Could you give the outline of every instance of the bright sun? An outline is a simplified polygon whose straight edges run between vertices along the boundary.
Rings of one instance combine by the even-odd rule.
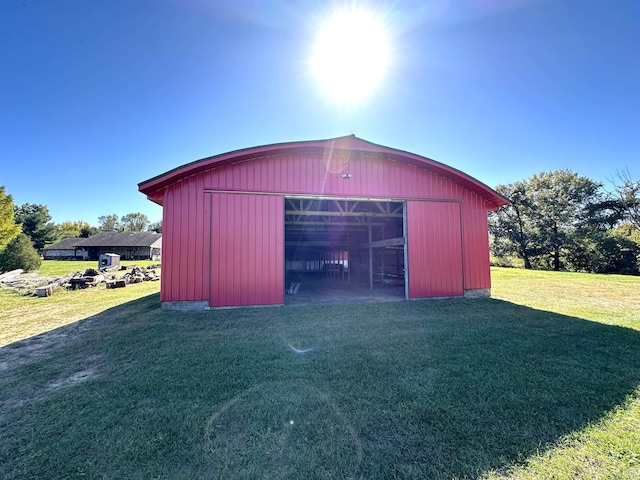
[[[311,62],[313,73],[324,92],[339,101],[346,103],[356,103],[367,97],[379,84],[387,69],[389,58],[389,40],[380,20],[372,13],[354,9],[338,12],[321,28],[315,44]]]

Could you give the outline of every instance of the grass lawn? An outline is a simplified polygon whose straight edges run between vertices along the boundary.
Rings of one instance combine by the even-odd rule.
[[[85,290],[70,291],[58,289],[53,296],[46,298],[39,298],[31,296],[13,295],[7,290],[0,289],[0,347],[50,330],[82,320],[111,308],[160,291],[160,282],[144,282],[121,289],[107,290],[103,285]],[[38,272],[42,276],[59,277],[75,271],[83,271],[88,268],[96,268],[98,261],[64,261],[44,260]],[[135,265],[144,266],[159,263],[148,261],[135,261]],[[117,276],[126,273],[118,271]]]
[[[498,269],[493,269],[493,299],[420,301],[378,304],[222,310],[209,312],[164,312],[159,310],[158,282],[130,285],[126,289],[64,292],[42,299],[0,293],[0,478],[152,478],[429,479],[640,478],[640,278]]]
[[[38,274],[49,276],[62,276],[75,271],[83,271],[89,268],[98,268],[98,261],[94,260],[70,260],[66,261],[44,260],[38,270]],[[156,265],[160,263],[158,261],[144,260],[121,260],[120,265],[136,265],[142,267],[146,267],[150,265]]]

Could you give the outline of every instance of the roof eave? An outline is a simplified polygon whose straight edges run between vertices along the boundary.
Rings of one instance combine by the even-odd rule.
[[[493,210],[509,203],[507,199],[485,184],[459,170],[424,156],[376,144],[351,135],[332,139],[322,140],[281,143],[247,148],[208,157],[183,165],[138,184],[139,191],[147,195],[147,199],[162,206],[164,197],[163,189],[168,186],[184,178],[201,173],[205,171],[225,165],[263,157],[295,152],[320,153],[330,150],[375,153],[391,156],[394,160],[420,167],[426,167],[430,170],[478,194],[493,206],[487,209]]]

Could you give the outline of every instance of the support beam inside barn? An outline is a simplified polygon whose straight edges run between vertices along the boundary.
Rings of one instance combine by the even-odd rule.
[[[285,279],[288,294],[303,295],[307,301],[310,294],[321,298],[333,296],[344,297],[351,295],[361,295],[364,289],[368,290],[367,297],[378,295],[387,299],[391,297],[406,298],[405,273],[404,201],[324,198],[285,197]],[[298,299],[290,296],[284,302],[295,303]]]

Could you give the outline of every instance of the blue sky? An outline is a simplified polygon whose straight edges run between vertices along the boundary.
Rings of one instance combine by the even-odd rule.
[[[390,39],[391,59],[386,76],[369,97],[354,105],[341,104],[324,93],[311,73],[309,58],[321,24],[347,2],[264,0],[209,1],[201,0],[4,0],[0,1],[0,180],[16,203],[47,204],[55,222],[83,220],[96,226],[100,215],[143,212],[153,221],[161,220],[161,209],[137,191],[137,183],[197,159],[236,149],[279,142],[320,139],[353,134],[373,142],[423,155],[464,171],[491,186],[526,179],[534,173],[565,168],[605,183],[627,167],[635,180],[640,178],[640,0],[472,0],[358,1],[359,8],[368,8],[380,16]]]

